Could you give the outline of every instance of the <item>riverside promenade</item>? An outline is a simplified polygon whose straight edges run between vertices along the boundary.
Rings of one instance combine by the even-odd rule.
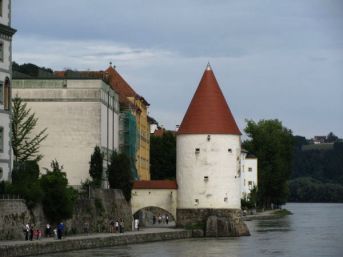
[[[41,240],[29,241],[0,241],[0,257],[10,257],[27,256],[51,253],[87,249],[105,247],[109,247],[121,245],[149,242],[171,240],[189,238],[192,236],[192,232],[184,229],[168,228],[144,228],[139,231],[126,232],[121,234],[117,233],[101,233],[78,235],[65,237],[61,240],[57,240],[52,238],[42,238]]]

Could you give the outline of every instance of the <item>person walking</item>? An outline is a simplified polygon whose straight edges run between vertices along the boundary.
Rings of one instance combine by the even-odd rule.
[[[122,218],[119,225],[120,227],[120,233],[124,233],[124,222]]]
[[[139,231],[139,219],[135,219],[134,222],[134,229],[137,231]]]
[[[29,236],[30,228],[29,224],[27,223],[24,228],[25,240],[28,241],[29,240]]]
[[[111,219],[110,222],[110,233],[114,233],[115,229],[115,224],[114,219]]]
[[[57,227],[57,237],[60,241],[62,238],[62,237],[64,229],[64,224],[61,222],[60,222]]]
[[[45,233],[46,237],[50,237],[51,233],[51,227],[49,223],[47,224],[46,225]]]
[[[34,232],[33,228],[33,224],[30,224],[29,227],[29,238],[31,242],[33,240]]]
[[[120,221],[116,220],[115,225],[115,232],[118,233],[119,231],[119,222]]]

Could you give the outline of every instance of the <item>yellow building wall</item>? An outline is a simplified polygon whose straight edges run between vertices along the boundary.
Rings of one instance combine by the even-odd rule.
[[[136,117],[137,129],[138,138],[137,139],[137,144],[136,165],[137,170],[138,174],[140,180],[150,180],[150,127],[148,122],[148,118],[147,107],[142,100],[133,98],[134,97],[129,97],[129,100],[135,104],[141,111],[135,113]]]

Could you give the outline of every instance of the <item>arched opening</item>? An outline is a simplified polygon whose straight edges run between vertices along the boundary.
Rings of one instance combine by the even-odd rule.
[[[153,206],[149,206],[141,209],[135,212],[133,216],[134,219],[139,219],[139,223],[141,227],[174,227],[176,226],[176,222],[175,218],[171,213],[164,209],[157,207]]]
[[[10,79],[7,77],[6,77],[4,85],[4,95],[3,99],[4,103],[4,109],[6,110],[10,110],[11,106],[11,96],[10,83]]]

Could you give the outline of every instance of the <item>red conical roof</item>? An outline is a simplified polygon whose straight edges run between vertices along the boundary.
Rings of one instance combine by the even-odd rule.
[[[177,133],[180,134],[229,134],[242,135],[237,125],[221,90],[218,84],[210,65],[208,65],[204,73],[197,89],[189,106]]]

